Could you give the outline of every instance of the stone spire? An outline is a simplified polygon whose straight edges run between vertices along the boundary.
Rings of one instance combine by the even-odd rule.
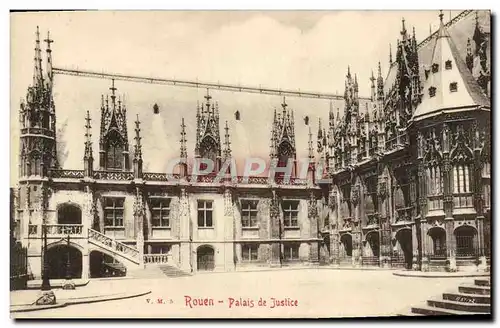
[[[134,141],[135,139],[134,152],[134,161],[133,159],[134,167],[134,176],[137,180],[138,179],[142,178],[142,166],[143,162],[142,157],[142,149],[140,131],[141,131],[139,118],[137,113],[137,115],[135,123],[135,134]]]
[[[186,142],[187,142],[186,138],[186,134],[185,130],[186,126],[184,120],[184,118],[182,118],[181,125],[181,135],[180,144],[181,142],[180,151],[180,158],[184,160],[187,160],[187,147]]]
[[[54,41],[50,39],[50,33],[48,30],[47,34],[47,38],[43,41],[47,44],[46,52],[47,54],[47,81],[49,89],[52,89],[53,78],[52,65],[52,51],[50,47],[51,43],[55,42]]]
[[[85,176],[90,177],[92,176],[93,164],[93,155],[92,146],[91,135],[92,137],[91,130],[91,120],[90,116],[89,111],[87,111],[85,121],[86,119],[86,123],[85,128],[86,129],[85,136],[85,141],[84,162],[84,166]]]
[[[33,87],[42,86],[43,84],[42,60],[41,55],[40,42],[40,38],[39,27],[37,26],[36,32],[35,49],[34,66],[33,83]]]
[[[389,44],[389,63],[391,66],[393,62],[392,53],[392,46],[393,45]]]
[[[225,132],[224,147],[223,156],[224,154],[224,159],[227,159],[231,157],[231,150],[230,145],[231,145],[229,132],[228,123],[226,120],[225,125]]]

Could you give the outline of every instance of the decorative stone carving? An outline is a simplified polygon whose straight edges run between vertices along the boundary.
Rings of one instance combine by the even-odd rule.
[[[185,217],[189,216],[189,202],[187,192],[185,188],[182,188],[181,191],[179,203],[179,212],[180,216]]]
[[[279,206],[279,201],[275,192],[273,190],[273,195],[270,202],[270,214],[271,218],[275,218],[279,217],[280,213]]]
[[[353,205],[356,207],[359,201],[360,194],[359,185],[356,184],[352,186],[351,193],[351,200]]]
[[[329,200],[328,200],[330,208],[334,211],[337,206],[337,192],[332,189],[329,194]]]
[[[233,202],[231,190],[228,188],[226,188],[224,192],[224,215],[227,216],[232,216],[233,214]]]
[[[387,195],[387,183],[384,177],[384,180],[379,182],[378,187],[378,194],[381,199],[384,200]]]
[[[443,124],[442,134],[443,146],[443,151],[444,153],[448,153],[450,150],[450,130],[448,124],[444,123],[446,124]]]
[[[310,192],[310,197],[308,201],[308,216],[309,218],[313,218],[317,216],[317,202],[313,192]]]

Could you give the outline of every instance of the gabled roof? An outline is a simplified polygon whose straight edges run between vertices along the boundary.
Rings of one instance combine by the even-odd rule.
[[[485,107],[489,108],[490,104],[489,99],[487,98],[462,59],[447,29],[442,22],[442,13],[441,18],[440,28],[435,38],[431,43],[433,44],[432,60],[426,68],[423,83],[423,94],[422,101],[414,113],[413,120],[420,120],[437,114],[443,110],[463,109],[468,108]]]

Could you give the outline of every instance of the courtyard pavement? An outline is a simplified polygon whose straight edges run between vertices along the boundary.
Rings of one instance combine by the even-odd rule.
[[[109,294],[140,289],[152,290],[150,294],[132,298],[105,302],[75,305],[47,310],[24,312],[11,314],[16,318],[211,318],[259,318],[290,317],[299,318],[388,316],[408,313],[411,306],[438,295],[446,291],[456,291],[459,284],[472,282],[474,278],[468,277],[444,278],[402,277],[393,275],[393,271],[385,270],[364,271],[344,270],[325,270],[304,269],[255,272],[211,273],[197,274],[191,277],[147,279],[91,280],[89,284],[75,291],[66,291],[56,290],[56,296],[63,298],[62,292],[67,293],[65,297],[80,293],[85,289]]]

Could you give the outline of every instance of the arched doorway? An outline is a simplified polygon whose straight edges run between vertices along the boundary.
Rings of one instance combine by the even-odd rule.
[[[77,205],[69,204],[61,204],[63,205],[59,206],[57,212],[58,224],[81,224],[82,222],[82,214],[81,210]]]
[[[380,242],[379,231],[370,231],[366,236],[365,238],[367,242],[365,248],[370,250],[369,251],[368,256],[379,257],[380,251]]]
[[[214,259],[214,249],[210,246],[206,245],[204,246],[200,246],[197,250],[197,270],[200,271],[213,271],[215,266]]]
[[[432,242],[432,247],[431,251],[432,253],[432,257],[441,258],[445,258],[446,256],[446,233],[444,229],[439,227],[434,227],[434,228],[429,229],[428,234],[431,238]]]
[[[46,255],[49,268],[49,279],[65,279],[68,273],[71,278],[81,278],[82,274],[82,253],[77,249],[71,246],[63,245],[58,245],[48,249]]]
[[[344,233],[346,234],[341,235],[340,242],[339,259],[340,263],[350,264],[353,262],[351,261],[353,248],[352,241],[352,235],[348,233]]]
[[[113,257],[98,251],[93,251],[89,253],[90,277],[94,278],[115,277],[126,276],[126,267],[120,262]]]
[[[404,228],[397,231],[395,238],[396,245],[395,254],[399,262],[403,261],[403,266],[408,269],[411,269],[412,265],[413,254],[412,249],[413,248],[412,241],[412,230],[408,228]]]
[[[462,226],[455,229],[454,233],[456,240],[456,257],[468,257],[476,255],[476,238],[477,234],[476,229],[470,226]]]
[[[379,264],[380,244],[380,240],[379,231],[371,231],[366,234],[365,239],[363,243],[362,264],[365,265],[378,266]]]

